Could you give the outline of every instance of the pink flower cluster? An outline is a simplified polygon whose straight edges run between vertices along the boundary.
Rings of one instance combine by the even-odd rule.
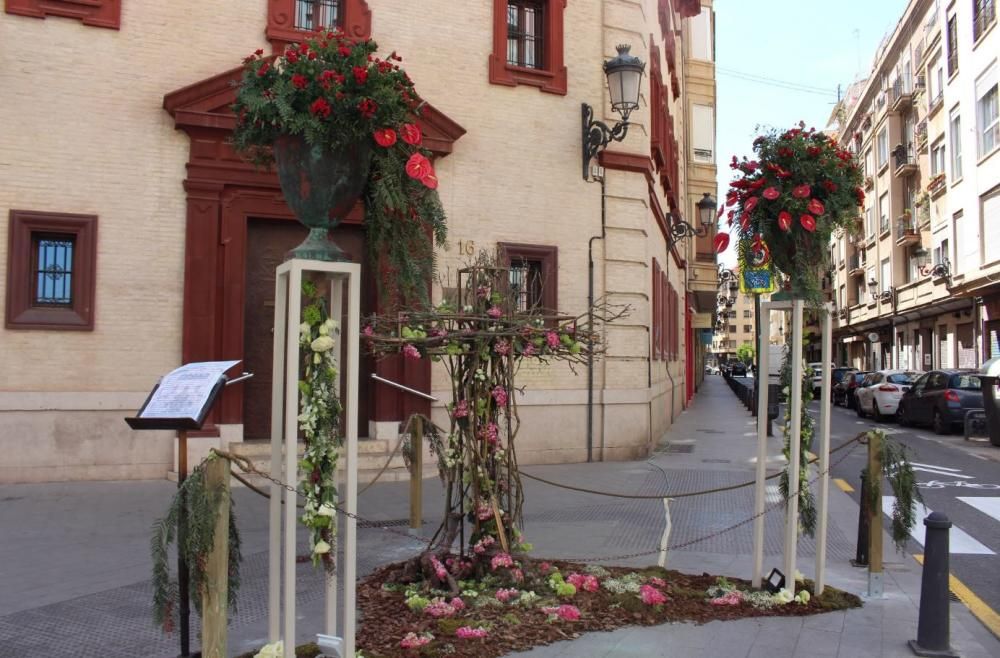
[[[476,508],[476,516],[480,521],[484,521],[489,519],[493,517],[493,510],[488,502],[483,501],[478,504]]]
[[[560,344],[560,339],[558,333],[554,331],[548,331],[545,335],[546,344],[552,349],[558,348]]]
[[[453,616],[465,608],[463,600],[458,597],[454,597],[449,603],[441,599],[435,599],[424,608],[425,614],[435,618],[448,618]]]
[[[513,567],[514,563],[513,559],[509,554],[500,552],[491,558],[491,569],[495,571],[496,570],[503,567],[508,568]]]
[[[483,431],[483,438],[492,445],[496,446],[498,443],[498,427],[495,423],[491,422],[486,425]]]
[[[520,597],[520,591],[515,588],[501,588],[496,591],[495,595],[497,599],[505,603],[512,599]]]
[[[540,573],[546,574],[552,569],[551,565],[547,562],[541,562],[538,568]]]
[[[711,599],[710,604],[718,606],[735,606],[740,604],[743,598],[740,592],[736,590],[729,592],[723,596]]]
[[[662,579],[658,577],[651,577],[648,582],[655,587],[662,588],[666,586],[666,582]]]
[[[503,387],[498,385],[490,392],[495,401],[497,405],[501,407],[505,407],[507,403],[508,399],[508,391]]]
[[[457,629],[455,633],[457,638],[464,639],[478,639],[485,638],[488,633],[486,629],[477,627],[476,628],[465,626]]]
[[[526,343],[521,351],[524,356],[532,356],[536,353],[536,349],[533,343]]]
[[[502,310],[496,306],[492,306],[487,310],[487,314],[490,318],[497,319],[502,316]]]
[[[576,621],[580,619],[580,610],[575,606],[567,604],[564,604],[557,607],[551,606],[542,607],[541,609],[545,614],[554,615],[566,621]]]
[[[442,581],[447,581],[447,571],[445,567],[436,557],[432,555],[430,559],[433,568],[434,568],[436,577]]]
[[[421,357],[419,350],[411,344],[407,344],[401,349],[404,357],[416,360],[419,360]]]
[[[494,345],[494,352],[501,356],[505,356],[510,354],[511,348],[511,343],[504,339],[498,339]]]
[[[489,546],[495,545],[495,539],[491,536],[486,536],[479,540],[473,547],[473,552],[477,554],[481,554],[485,553]]]
[[[400,646],[404,649],[417,649],[426,645],[434,638],[428,634],[420,635],[410,631],[400,642]]]
[[[463,399],[457,403],[453,412],[453,417],[457,419],[457,418],[461,418],[468,417],[469,413],[468,402]]]
[[[665,595],[657,589],[650,585],[647,584],[640,587],[640,598],[644,604],[653,606],[664,604],[667,600]]]
[[[599,590],[599,582],[596,576],[576,573],[569,573],[565,581],[573,585],[579,590],[590,592],[595,592]]]

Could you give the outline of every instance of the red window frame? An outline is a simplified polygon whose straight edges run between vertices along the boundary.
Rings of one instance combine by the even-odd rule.
[[[661,356],[661,333],[662,329],[661,325],[662,315],[661,309],[662,301],[662,291],[660,283],[661,277],[661,273],[660,266],[654,257],[652,265],[652,294],[651,327],[652,360],[660,360]]]
[[[49,16],[55,16],[79,19],[84,25],[119,30],[121,19],[121,0],[35,0],[5,0],[5,12],[10,14],[44,19]]]
[[[8,257],[5,317],[5,328],[10,329],[32,329],[93,330],[96,287],[97,216],[20,210],[11,210],[9,217]],[[34,241],[37,236],[46,235],[72,236],[74,242],[73,257],[72,300],[69,306],[43,306],[33,302],[34,281]]]
[[[510,86],[526,85],[537,87],[544,92],[562,95],[567,95],[567,70],[564,64],[564,16],[567,0],[543,0],[544,7],[543,64],[542,68],[529,68],[510,65],[507,61],[507,0],[493,0],[493,48],[488,60],[489,80],[491,84]]]
[[[296,0],[268,0],[267,26],[265,34],[275,53],[281,53],[287,45],[298,41],[312,32],[295,28]],[[342,9],[341,29],[349,38],[359,40],[371,37],[372,21],[372,12],[365,0],[342,0]]]

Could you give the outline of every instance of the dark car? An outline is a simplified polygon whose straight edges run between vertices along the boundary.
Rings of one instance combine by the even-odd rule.
[[[984,409],[984,398],[980,380],[975,370],[965,369],[944,369],[929,372],[917,379],[909,391],[905,392],[900,402],[899,416],[900,424],[907,425],[930,425],[937,434],[948,434],[953,428],[963,426],[966,412],[971,409]]]
[[[858,371],[854,368],[844,367],[836,367],[831,370],[831,389],[830,387],[831,402],[835,405],[837,404],[836,391],[838,385],[847,378],[848,375]]]
[[[746,365],[741,362],[736,362],[731,364],[730,368],[730,372],[731,376],[745,377],[747,374],[747,370]]]
[[[834,385],[832,394],[833,396],[833,405],[841,404],[849,408],[854,408],[856,405],[856,390],[860,386],[866,375],[870,374],[870,371],[861,371],[855,370],[847,374],[845,373],[841,380]]]

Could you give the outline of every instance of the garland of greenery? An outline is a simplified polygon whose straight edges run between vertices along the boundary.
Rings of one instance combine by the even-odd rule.
[[[176,541],[178,524],[182,509],[186,510],[186,530],[183,544],[177,547],[188,565],[190,593],[199,616],[202,602],[200,594],[206,583],[206,560],[213,547],[216,522],[225,491],[221,485],[210,489],[205,484],[204,463],[196,467],[178,488],[164,517],[154,521],[150,545],[152,562],[153,614],[155,623],[169,633],[176,627],[179,592],[178,583],[171,578],[168,549]],[[228,531],[228,602],[231,609],[236,610],[240,579],[241,541],[235,518],[234,503],[230,494],[230,509]],[[207,460],[220,458],[212,454]]]
[[[908,456],[908,449],[905,445],[890,438],[881,430],[871,430],[868,434],[870,440],[877,434],[880,440],[881,477],[872,479],[869,475],[867,467],[863,470],[863,474],[869,484],[869,503],[872,510],[881,497],[881,480],[883,476],[888,482],[895,498],[891,514],[891,535],[896,549],[901,551],[912,529],[917,523],[915,503],[922,502],[922,497],[917,487],[915,475]]]
[[[308,303],[302,312],[303,321],[299,329],[299,342],[304,368],[304,378],[299,381],[300,403],[299,426],[305,437],[305,453],[299,464],[302,479],[299,488],[305,500],[301,521],[310,531],[310,553],[315,566],[323,565],[331,574],[335,567],[335,552],[337,530],[336,513],[337,490],[335,481],[338,455],[342,440],[338,433],[342,410],[337,390],[336,343],[335,336],[339,335],[339,325],[330,317],[322,294],[312,281],[303,281],[302,292]]]
[[[799,462],[799,494],[798,498],[799,524],[802,532],[810,537],[814,536],[817,520],[817,513],[814,496],[810,487],[805,485],[808,481],[809,460],[807,451],[811,448],[814,431],[814,421],[808,412],[808,405],[813,400],[811,370],[804,363],[801,399]],[[787,500],[790,494],[789,483],[791,465],[791,404],[785,404],[783,434],[784,444],[783,453],[789,465],[781,474],[779,482],[779,489],[783,499]],[[792,378],[791,359],[791,332],[788,332],[781,369],[780,380],[782,388],[789,398]]]
[[[378,46],[373,40],[353,40],[340,31],[319,30],[298,44],[289,45],[281,55],[268,58],[261,49],[244,59],[244,71],[233,108],[237,121],[232,140],[235,149],[256,163],[267,166],[274,160],[272,146],[281,135],[302,135],[308,144],[333,151],[345,150],[370,139],[376,144],[364,197],[370,264],[379,272],[380,292],[395,296],[382,304],[426,305],[435,262],[434,244],[443,245],[446,237],[445,215],[436,191],[438,182],[428,151],[422,144],[421,129],[411,121],[421,113],[422,104],[408,74],[400,67],[400,55],[377,56]]]

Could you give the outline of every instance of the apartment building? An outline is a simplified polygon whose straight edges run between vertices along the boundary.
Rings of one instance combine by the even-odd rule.
[[[892,34],[880,45],[869,75],[843,103],[838,116],[838,134],[864,164],[866,200],[854,235],[835,235],[831,243],[832,296],[836,306],[836,362],[861,368],[974,367],[1000,353],[1000,128],[997,105],[998,56],[1000,49],[994,0],[911,0]]]
[[[172,432],[132,433],[125,424],[161,375],[186,362],[236,359],[256,377],[226,389],[203,430],[189,440],[201,450],[269,439],[274,271],[286,251],[303,239],[272,172],[256,169],[233,152],[227,139],[236,120],[231,111],[242,58],[257,49],[276,54],[317,28],[339,27],[353,38],[373,37],[385,52],[397,50],[427,105],[418,122],[432,152],[449,223],[449,245],[438,254],[441,273],[456,272],[480,249],[504,248],[515,275],[533,281],[528,304],[583,313],[590,295],[632,307],[628,318],[607,328],[607,353],[588,374],[528,364],[521,371],[519,454],[522,463],[634,458],[647,455],[695,392],[715,301],[714,228],[700,223],[697,203],[716,190],[714,16],[710,0],[486,0],[478,2],[379,0],[271,0],[248,3],[39,0],[7,0],[0,16],[0,40],[12,53],[46,49],[37,65],[5,68],[0,124],[15,127],[0,144],[5,179],[0,193],[0,293],[7,303],[0,333],[0,482],[164,477],[173,467],[177,440]],[[427,361],[363,360],[358,417],[362,435],[391,451],[401,421],[416,410],[445,423],[450,390],[445,372]],[[640,102],[623,141],[612,141],[594,160],[582,158],[581,104],[591,105],[594,119],[615,125],[603,65],[623,42],[645,63]],[[362,214],[356,208],[332,234],[349,254],[366,253]],[[372,373],[437,397],[434,404],[371,380]],[[363,290],[373,290],[370,267],[362,265]],[[364,314],[376,308],[372,292],[361,301]]]

